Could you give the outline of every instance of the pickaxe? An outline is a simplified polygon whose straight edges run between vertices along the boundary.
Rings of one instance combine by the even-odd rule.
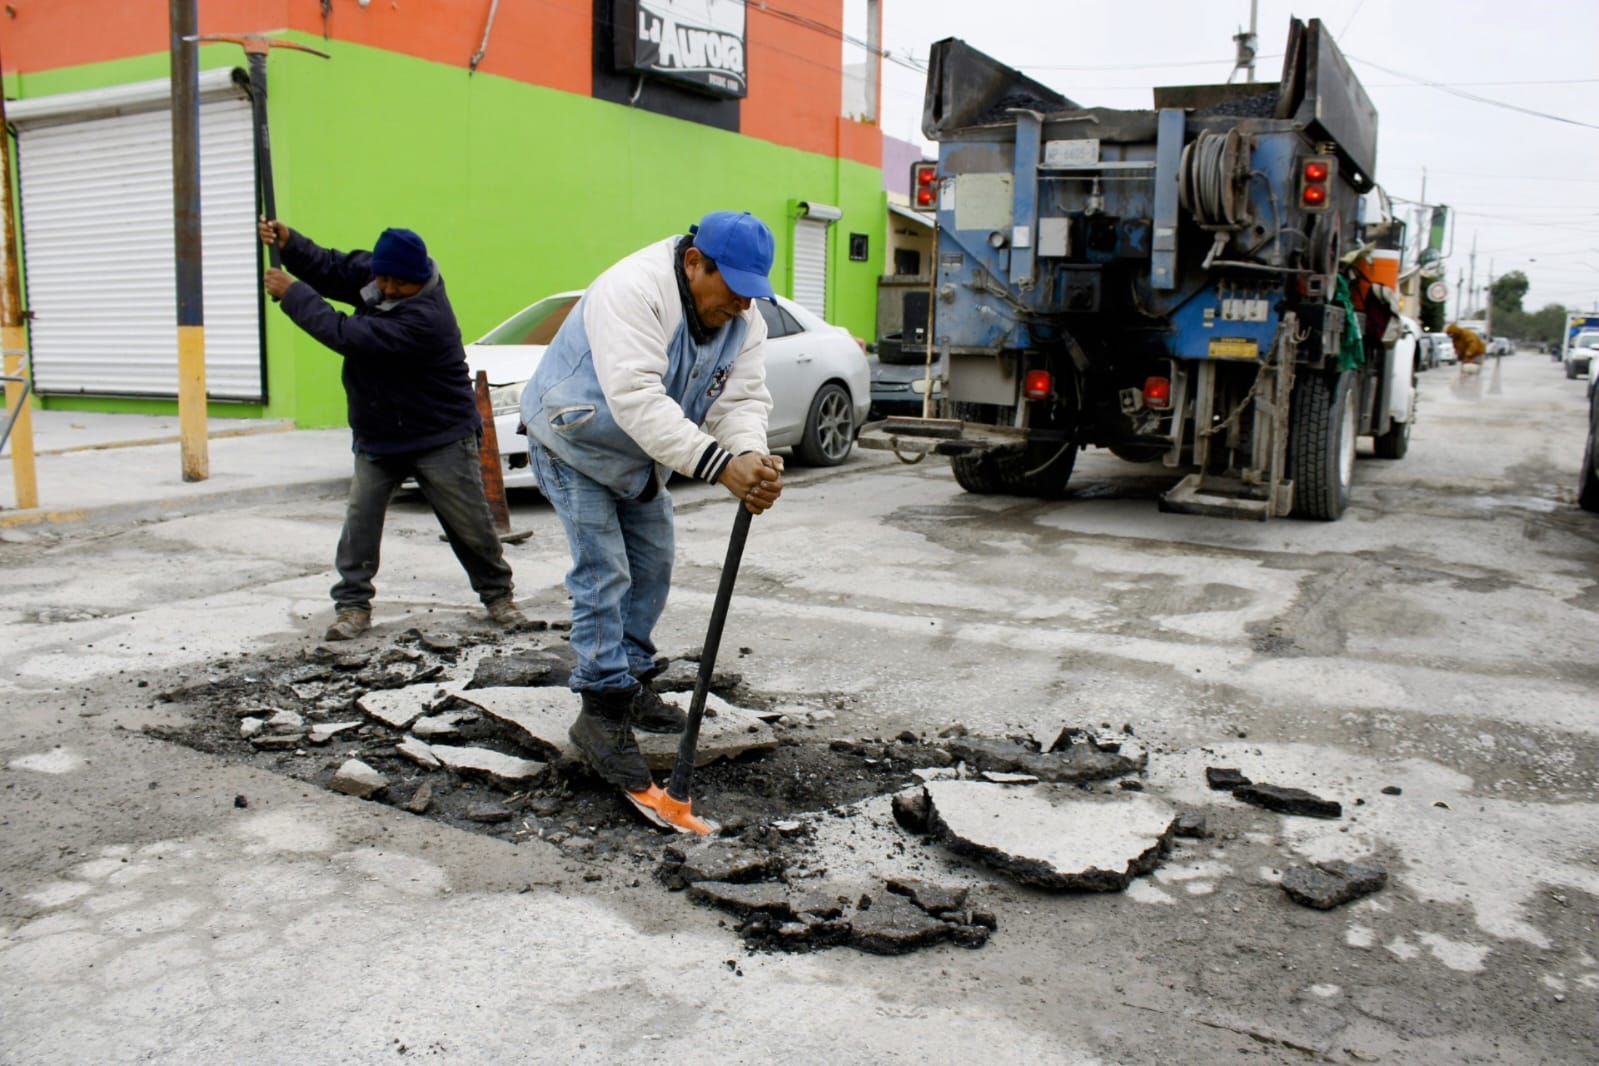
[[[325,58],[332,58],[329,54],[288,39],[272,37],[261,34],[208,34],[183,37],[188,42],[227,42],[241,45],[248,59],[253,120],[255,127],[255,151],[260,214],[269,221],[276,218],[268,125],[266,60],[268,51],[275,47],[304,51]],[[268,245],[270,264],[273,268],[281,267],[280,250],[274,241]]]

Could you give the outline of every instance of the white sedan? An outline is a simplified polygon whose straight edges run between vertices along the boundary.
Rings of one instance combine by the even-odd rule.
[[[870,373],[863,345],[844,328],[831,325],[812,312],[779,295],[775,305],[764,300],[753,301],[768,325],[766,352],[767,385],[774,401],[768,427],[768,449],[792,448],[795,460],[809,465],[828,466],[840,464],[849,456],[870,404]],[[487,379],[506,488],[538,488],[528,464],[526,436],[518,433],[521,393],[547,347],[583,293],[576,291],[550,296],[522,310],[465,348],[473,379],[482,370]]]

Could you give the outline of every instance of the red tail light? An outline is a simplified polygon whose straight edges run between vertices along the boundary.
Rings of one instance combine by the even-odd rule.
[[[1143,398],[1145,406],[1153,410],[1164,410],[1169,408],[1171,404],[1170,380],[1165,377],[1149,377],[1143,385]]]
[[[1326,202],[1327,190],[1324,185],[1306,185],[1302,193],[1302,202],[1307,206],[1318,206]]]
[[[1025,397],[1030,400],[1040,400],[1047,399],[1053,391],[1052,375],[1046,370],[1032,370],[1027,372],[1024,379],[1023,390]]]
[[[1329,177],[1329,166],[1323,162],[1314,160],[1306,163],[1304,167],[1304,175],[1307,181],[1314,182],[1323,182]]]

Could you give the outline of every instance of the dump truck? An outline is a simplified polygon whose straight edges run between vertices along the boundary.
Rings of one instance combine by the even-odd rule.
[[[1063,497],[1079,451],[1099,446],[1130,462],[1163,463],[1175,480],[1159,501],[1162,509],[1258,519],[1287,515],[1333,521],[1347,508],[1359,435],[1372,436],[1378,457],[1403,457],[1414,417],[1415,322],[1400,315],[1395,276],[1405,234],[1375,182],[1378,114],[1322,22],[1293,19],[1280,82],[1156,88],[1153,111],[1082,106],[953,37],[932,46],[922,130],[939,145],[938,161],[913,168],[913,200],[937,215],[934,273],[918,307],[928,320],[926,362],[937,369],[938,408],[865,426],[859,442],[914,461],[927,453],[948,456],[957,482],[969,492]]]

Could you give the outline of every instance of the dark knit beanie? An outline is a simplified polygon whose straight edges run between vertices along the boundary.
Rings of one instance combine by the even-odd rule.
[[[432,273],[425,244],[418,234],[411,230],[400,228],[389,228],[382,233],[374,246],[370,268],[373,275],[384,275],[404,281],[423,282],[428,280]]]

